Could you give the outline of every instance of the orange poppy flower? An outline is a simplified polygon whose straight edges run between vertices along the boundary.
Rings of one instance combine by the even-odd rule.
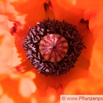
[[[45,0],[37,1],[39,0],[32,1],[34,0],[1,0],[0,3],[0,59],[0,95],[1,103],[6,103],[7,101],[11,103],[23,103],[21,102],[30,103],[38,103],[42,102],[47,103],[59,103],[59,98],[61,94],[69,94],[67,95],[74,94],[103,94],[102,91],[103,84],[102,80],[103,76],[102,77],[103,72],[102,67],[103,66],[102,59],[102,37],[103,29],[102,31],[103,24],[102,15],[103,9],[101,0],[90,0],[92,1],[86,0],[51,0],[51,4],[49,4],[49,1]],[[26,52],[23,50],[22,43],[29,29],[29,27],[33,27],[36,23],[48,18],[48,17],[51,19],[55,19],[61,21],[65,20],[67,22],[76,26],[77,26],[77,29],[82,36],[84,36],[83,39],[84,44],[86,47],[86,49],[83,49],[81,54],[76,63],[74,68],[70,69],[70,71],[65,74],[64,74],[57,76],[46,76],[39,73],[34,69],[29,60],[27,60],[26,56]],[[44,6],[45,3],[48,6]],[[88,22],[89,19],[89,24],[87,24]],[[89,29],[86,27],[89,26]]]

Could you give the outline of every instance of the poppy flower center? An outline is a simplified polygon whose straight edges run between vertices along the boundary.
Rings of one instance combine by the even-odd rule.
[[[75,63],[77,60],[78,56],[80,56],[81,52],[82,49],[85,48],[85,47],[82,41],[82,37],[77,30],[75,26],[64,21],[61,22],[57,20],[52,20],[48,19],[38,23],[33,27],[32,28],[30,27],[29,31],[24,41],[23,42],[23,47],[24,49],[27,53],[27,57],[31,62],[35,69],[37,69],[39,73],[41,73],[45,75],[59,75],[63,73],[65,73],[71,69],[69,68],[73,68]]]
[[[57,62],[61,60],[67,52],[68,48],[68,44],[65,38],[61,36],[58,34],[48,34],[42,38],[39,45],[40,45],[39,48],[40,51],[43,57],[47,60],[51,62]]]

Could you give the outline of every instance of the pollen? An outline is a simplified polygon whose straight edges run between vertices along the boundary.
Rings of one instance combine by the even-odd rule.
[[[54,76],[60,75],[64,73],[66,73],[72,68],[75,66],[75,62],[76,62],[81,53],[81,50],[85,47],[82,41],[83,37],[80,35],[75,26],[64,21],[61,22],[57,20],[52,20],[48,19],[39,23],[38,21],[36,26],[28,28],[30,29],[24,41],[23,42],[23,47],[27,54],[27,58],[30,60],[32,65],[33,65],[34,69],[37,69],[38,72],[47,76],[50,75]]]

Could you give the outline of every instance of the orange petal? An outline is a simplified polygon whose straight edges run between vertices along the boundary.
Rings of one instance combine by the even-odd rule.
[[[34,83],[30,80],[26,78],[27,79],[21,79],[20,84],[20,93],[23,95],[21,96],[28,97],[33,93],[36,91],[36,87]]]
[[[2,103],[6,103],[6,102],[10,103],[14,103],[14,102],[11,98],[6,95],[4,95],[0,98],[0,102]]]

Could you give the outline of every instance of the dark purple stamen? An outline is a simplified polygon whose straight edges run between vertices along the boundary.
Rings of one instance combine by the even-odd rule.
[[[84,20],[83,17],[80,21],[80,23],[86,24],[88,29],[89,29],[89,20]]]
[[[44,10],[47,12],[48,9],[53,9],[52,4],[50,0],[49,0],[45,3],[44,4]]]
[[[23,42],[23,47],[24,49],[27,53],[27,57],[31,62],[31,63],[38,72],[43,74],[47,76],[48,75],[59,75],[68,72],[72,67],[73,69],[74,65],[81,53],[81,50],[85,47],[82,41],[82,37],[78,32],[76,29],[76,27],[71,24],[70,24],[66,22],[65,21],[61,22],[57,20],[53,20],[47,19],[49,20],[45,20],[39,23],[37,23],[37,25],[29,29],[29,31],[24,41]],[[50,61],[52,57],[52,55],[54,55],[54,62],[52,62]],[[44,57],[44,55],[49,55],[47,61]],[[67,41],[68,46],[63,45],[61,44],[66,43]],[[50,36],[50,35],[53,34],[54,34],[52,40]],[[46,43],[43,43],[39,42],[42,40]],[[48,37],[46,39],[42,39],[46,36]],[[57,61],[58,58],[59,55],[60,61]],[[84,23],[83,19],[82,21],[81,19],[81,23]],[[57,38],[57,33],[60,36]],[[63,36],[66,40],[62,39]],[[58,39],[57,40],[55,43],[55,39]],[[67,52],[63,51],[66,50],[67,50]],[[41,48],[41,49],[39,48],[40,46]],[[42,51],[43,53],[40,52]],[[44,46],[44,50],[43,48]],[[47,39],[49,40],[46,40]],[[59,45],[60,44],[62,45]],[[46,49],[47,48],[49,49]],[[57,55],[58,53],[58,56]],[[65,56],[62,56],[63,55]]]

